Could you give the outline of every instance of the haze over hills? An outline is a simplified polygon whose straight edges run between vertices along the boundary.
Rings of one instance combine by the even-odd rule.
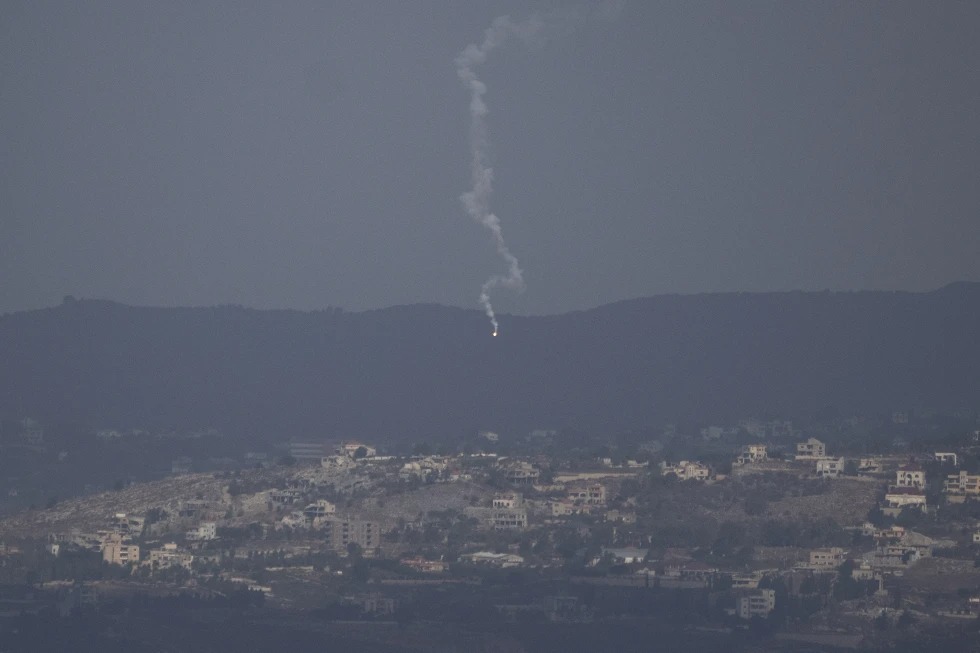
[[[356,313],[252,310],[238,307],[192,308],[144,308],[92,300],[67,301],[58,307],[0,316],[0,415],[80,422],[97,427],[216,427],[232,434],[281,440],[319,436],[406,439],[490,429],[509,431],[570,426],[610,429],[654,427],[669,421],[719,422],[754,415],[800,415],[831,407],[843,412],[891,411],[898,408],[951,409],[980,407],[980,283],[956,283],[932,292],[810,292],[714,294],[642,298],[561,315],[533,317],[501,316],[501,336],[492,339],[486,317],[477,311],[433,305],[406,306]]]

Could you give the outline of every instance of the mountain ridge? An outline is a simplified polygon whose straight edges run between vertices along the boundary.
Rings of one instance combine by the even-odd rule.
[[[218,307],[135,307],[105,300],[67,300],[59,306],[0,315],[0,416],[79,421],[96,427],[215,427],[242,435],[280,440],[314,437],[370,437],[392,439],[468,433],[483,428],[517,432],[532,428],[648,428],[672,421],[729,421],[753,415],[798,415],[831,406],[841,411],[868,412],[911,407],[945,409],[980,406],[980,283],[958,282],[930,292],[884,291],[805,291],[664,295],[626,300],[562,314],[533,316],[501,315],[501,336],[494,339],[482,312],[435,304],[413,304],[358,312]]]

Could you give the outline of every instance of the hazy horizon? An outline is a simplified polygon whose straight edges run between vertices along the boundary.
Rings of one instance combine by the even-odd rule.
[[[479,64],[494,181],[490,206],[524,272],[526,293],[495,289],[494,307],[507,314],[553,314],[635,297],[671,293],[845,289],[924,290],[962,279],[980,279],[980,189],[972,178],[980,154],[969,137],[979,112],[980,8],[970,4],[874,3],[623,3],[618,17],[583,18],[546,30],[580,5],[554,1],[516,2],[265,6],[259,3],[199,7],[107,2],[82,6],[56,1],[9,4],[0,15],[1,192],[7,201],[0,217],[0,312],[51,306],[67,294],[149,305],[240,304],[264,308],[361,310],[422,302],[477,308],[481,283],[507,270],[486,230],[467,216],[459,196],[470,189],[469,100],[453,63],[468,44],[479,44],[493,19],[508,14],[516,24],[536,16],[544,27],[536,40],[505,42]]]

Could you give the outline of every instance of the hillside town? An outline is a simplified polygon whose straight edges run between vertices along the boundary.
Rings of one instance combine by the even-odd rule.
[[[387,451],[382,442],[293,440],[278,455],[248,451],[237,469],[194,471],[195,459],[175,458],[168,475],[9,514],[0,523],[0,630],[27,614],[61,615],[101,610],[146,596],[240,601],[261,611],[318,611],[344,623],[396,621],[435,611],[449,623],[522,622],[598,623],[621,619],[662,619],[672,604],[685,605],[684,627],[848,648],[893,643],[915,633],[977,631],[980,604],[980,428],[968,428],[941,439],[942,449],[893,437],[884,451],[872,451],[841,434],[822,438],[782,421],[749,420],[729,427],[706,427],[686,435],[670,424],[655,437],[632,446],[563,446],[561,432],[541,429],[509,442],[489,430],[478,434],[464,451],[434,451],[424,443],[411,452]],[[21,435],[40,447],[44,429],[26,420]],[[894,414],[885,429],[908,433],[905,415]],[[98,433],[101,441],[116,441],[132,435]]]

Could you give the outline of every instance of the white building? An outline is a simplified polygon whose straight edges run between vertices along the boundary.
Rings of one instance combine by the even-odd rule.
[[[767,618],[774,609],[776,603],[775,590],[769,589],[757,589],[746,595],[739,598],[738,603],[737,610],[739,618],[748,620],[754,617],[758,617]]]
[[[926,483],[925,472],[922,467],[914,463],[910,463],[898,468],[896,474],[896,481],[895,485],[900,488],[924,488]]]
[[[102,547],[102,555],[105,562],[112,564],[125,565],[134,564],[139,562],[140,552],[139,546],[125,540],[123,536],[117,533],[111,533],[106,538]]]
[[[303,511],[304,516],[310,521],[323,517],[335,514],[336,510],[336,506],[332,503],[323,499],[319,499],[306,506]]]
[[[800,460],[810,460],[824,458],[826,455],[826,447],[824,443],[817,439],[812,437],[803,442],[798,443],[796,447],[797,451],[796,459]]]
[[[321,442],[291,442],[288,446],[289,455],[293,458],[300,461],[319,460],[326,454],[326,445]]]
[[[186,532],[185,537],[188,541],[207,541],[217,539],[216,526],[216,522],[202,522],[199,526]]]
[[[606,505],[606,488],[601,484],[595,482],[590,484],[577,484],[570,486],[567,490],[566,498],[570,501],[578,505],[601,506]]]
[[[357,441],[352,441],[341,444],[336,450],[336,454],[345,455],[351,458],[356,457],[359,451],[363,454],[359,457],[372,457],[377,455],[377,450],[373,447]]]
[[[842,457],[838,458],[825,458],[816,461],[815,473],[818,477],[825,478],[836,478],[843,474],[845,465],[845,459]]]
[[[520,508],[506,509],[491,508],[488,519],[490,527],[494,530],[523,530],[527,528],[528,522],[527,510]]]
[[[650,550],[630,547],[624,548],[603,548],[601,551],[601,557],[610,557],[615,564],[633,564],[643,562],[649,554]]]
[[[495,509],[513,509],[522,507],[524,504],[524,496],[520,493],[497,493],[492,500],[492,507]]]
[[[504,475],[507,481],[515,485],[532,485],[537,482],[540,476],[540,471],[529,463],[518,461],[505,466]]]
[[[950,464],[954,466],[958,466],[958,455],[954,452],[934,452],[934,460],[943,464]]]
[[[175,542],[165,544],[161,547],[150,551],[148,558],[143,564],[155,570],[165,569],[178,566],[190,569],[195,557],[191,554],[180,550]]]
[[[921,490],[915,487],[896,487],[889,489],[885,496],[885,503],[889,508],[900,509],[908,506],[917,507],[923,510],[927,508],[926,495]]]
[[[754,444],[745,446],[737,460],[738,463],[743,464],[761,462],[768,460],[767,445],[763,444]]]
[[[460,562],[467,562],[475,564],[484,564],[490,566],[501,567],[506,568],[519,566],[524,563],[523,557],[515,554],[495,553],[485,551],[464,554],[459,557]]]
[[[662,464],[662,476],[673,474],[680,480],[694,480],[705,481],[709,479],[711,475],[711,471],[709,467],[697,461],[689,461],[683,460],[675,465]]]
[[[881,473],[883,470],[883,464],[881,459],[877,457],[870,457],[868,458],[860,458],[858,464],[858,472],[863,473],[872,474]]]
[[[944,492],[953,495],[965,495],[980,496],[980,475],[971,475],[962,469],[958,474],[948,475],[944,483]]]
[[[829,548],[823,548],[811,550],[809,556],[809,567],[816,569],[835,569],[841,565],[845,559],[845,554],[843,549],[839,547],[833,547]]]

